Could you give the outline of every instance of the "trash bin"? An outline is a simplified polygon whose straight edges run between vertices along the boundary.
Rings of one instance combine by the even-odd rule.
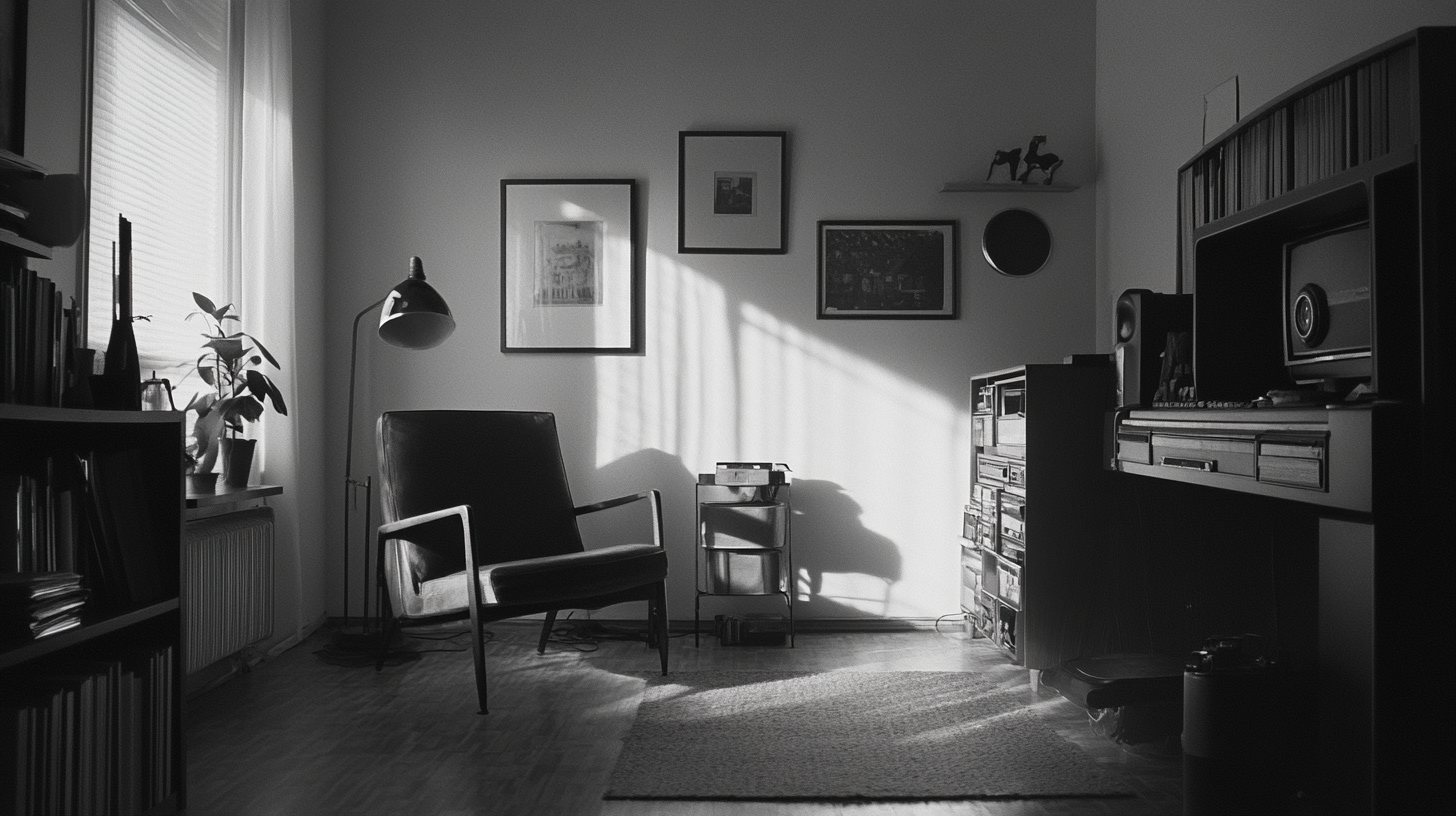
[[[1262,652],[1262,638],[1256,635],[1210,638],[1203,649],[1192,653],[1185,665],[1182,733],[1185,816],[1212,816],[1216,814],[1271,814],[1287,812],[1289,722],[1283,696],[1280,671]]]

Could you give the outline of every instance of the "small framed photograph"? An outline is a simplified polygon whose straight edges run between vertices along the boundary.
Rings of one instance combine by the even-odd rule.
[[[679,206],[678,252],[692,253],[781,254],[786,253],[787,175],[786,131],[684,131],[679,133]]]
[[[955,319],[958,314],[958,222],[951,220],[913,220],[909,221],[822,221],[818,223],[818,319]]]
[[[576,180],[505,180],[501,181],[501,351],[510,352],[635,353],[639,347],[639,261],[635,207],[636,181],[631,179]]]

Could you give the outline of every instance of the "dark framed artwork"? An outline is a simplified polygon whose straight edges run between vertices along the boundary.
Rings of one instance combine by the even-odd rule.
[[[958,222],[953,220],[824,221],[818,222],[818,319],[955,319],[958,314]]]
[[[501,351],[506,352],[564,352],[610,354],[634,354],[639,348],[639,284],[641,280],[636,215],[636,183],[634,179],[528,180],[505,179],[501,183]]]
[[[25,83],[28,0],[0,0],[0,148],[20,156],[24,154]]]
[[[786,252],[787,196],[787,133],[782,131],[684,131],[679,133],[678,252],[684,253],[782,254]]]

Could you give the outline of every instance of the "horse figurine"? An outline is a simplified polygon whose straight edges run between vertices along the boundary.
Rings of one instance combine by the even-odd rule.
[[[1063,164],[1063,160],[1055,154],[1051,153],[1042,154],[1038,152],[1040,145],[1044,143],[1047,137],[1043,135],[1037,135],[1031,139],[1024,158],[1026,168],[1018,179],[1023,183],[1029,183],[1029,179],[1033,170],[1040,170],[1046,175],[1041,184],[1048,185],[1052,184],[1055,171]]]
[[[989,181],[996,167],[1003,164],[1008,165],[1010,181],[1016,181],[1021,158],[1021,147],[1006,151],[996,150],[985,180]]]

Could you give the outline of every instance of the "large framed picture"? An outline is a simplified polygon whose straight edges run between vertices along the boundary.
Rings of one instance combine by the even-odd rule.
[[[818,319],[955,319],[958,313],[958,222],[951,220],[913,220],[909,221],[821,221],[818,225]]]
[[[552,180],[503,180],[501,184],[501,348],[503,352],[635,353],[639,348],[639,259],[635,208],[636,181],[628,179]]]
[[[782,254],[786,252],[787,197],[787,133],[782,131],[684,131],[679,133],[679,207],[678,252],[686,253]]]

